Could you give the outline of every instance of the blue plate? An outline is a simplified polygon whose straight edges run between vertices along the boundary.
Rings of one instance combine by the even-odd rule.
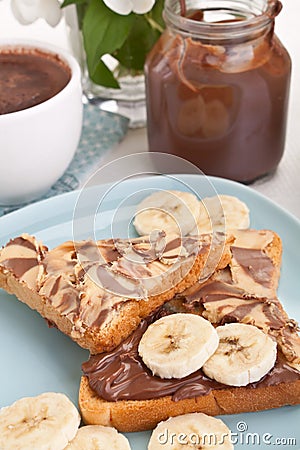
[[[35,235],[51,248],[68,239],[93,237],[104,238],[113,235],[125,236],[134,234],[131,221],[135,205],[152,190],[162,189],[193,190],[201,197],[217,193],[237,196],[248,205],[251,215],[251,227],[256,228],[268,228],[274,230],[281,236],[283,243],[283,256],[282,271],[278,295],[291,318],[300,319],[300,306],[299,298],[300,286],[299,267],[300,263],[299,252],[300,222],[291,215],[248,187],[226,180],[215,178],[208,179],[197,175],[179,175],[175,178],[166,176],[145,177],[126,181],[112,186],[104,185],[92,187],[83,193],[73,192],[36,203],[1,218],[0,223],[0,245],[4,245],[10,238],[25,232]],[[47,391],[65,392],[76,404],[81,373],[81,363],[88,359],[88,352],[82,349],[55,328],[49,328],[44,320],[35,312],[3,291],[0,291],[0,333],[1,351],[0,392],[0,406],[8,405],[20,397],[31,396]],[[236,443],[235,448],[241,450],[247,448],[268,449],[273,448],[300,449],[300,407],[296,406],[254,413],[227,416],[221,417],[233,432]],[[150,432],[127,434],[133,450],[143,450],[147,448]]]

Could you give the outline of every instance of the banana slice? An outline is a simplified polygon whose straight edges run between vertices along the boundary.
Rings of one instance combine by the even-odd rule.
[[[192,314],[179,313],[163,317],[149,326],[140,341],[138,351],[145,364],[151,370],[154,375],[158,375],[162,378],[182,378],[200,369],[203,365],[215,351],[218,346],[218,335],[211,323],[202,317]]]
[[[231,431],[222,420],[208,416],[202,413],[191,413],[189,414],[173,417],[163,422],[159,423],[152,433],[148,446],[148,450],[157,450],[161,449],[166,450],[178,449],[182,448],[187,449],[192,449],[211,450],[232,450],[234,447],[231,441]]]
[[[62,450],[75,436],[80,423],[80,416],[76,408],[70,400],[64,394],[56,393],[45,393],[38,396],[23,398],[17,401],[10,406],[5,407],[0,410],[0,450]]]
[[[207,376],[221,383],[233,386],[244,386],[250,383],[258,381],[272,369],[275,363],[277,353],[276,342],[272,340],[269,336],[255,326],[238,323],[231,323],[216,328],[219,338],[219,345],[216,351],[213,355],[204,365],[202,369]]]
[[[236,197],[225,195],[221,195],[217,196],[204,198],[200,203],[200,214],[196,226],[189,234],[197,234],[210,233],[218,231],[222,232],[234,229],[245,229],[249,228],[250,224],[249,210],[246,204]]]
[[[131,448],[129,442],[125,436],[119,433],[116,429],[112,427],[108,427],[97,425],[91,425],[85,426],[79,429],[74,439],[68,445],[65,450],[104,450],[108,449],[113,450],[130,450]]]
[[[133,223],[137,231],[141,235],[150,235],[153,230],[164,230],[167,234],[172,233],[186,235],[195,227],[200,213],[200,204],[196,196],[191,193],[172,190],[168,191],[158,191],[145,198],[137,207],[135,218]]]

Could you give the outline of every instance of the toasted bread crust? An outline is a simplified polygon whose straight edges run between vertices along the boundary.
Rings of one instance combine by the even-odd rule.
[[[89,386],[87,377],[83,376],[81,380],[79,395],[79,406],[84,423],[89,424],[98,424],[116,427],[119,431],[126,432],[141,431],[154,428],[159,422],[167,419],[172,416],[195,412],[201,412],[213,416],[227,414],[235,414],[245,412],[253,412],[290,405],[300,404],[300,380],[289,383],[283,383],[273,386],[251,388],[241,387],[237,388],[229,387],[225,389],[213,390],[205,396],[175,401],[169,396],[150,400],[126,400],[114,402],[108,402],[98,397]]]
[[[276,291],[278,287],[280,276],[281,265],[282,257],[282,243],[281,239],[277,233],[273,232],[273,239],[268,245],[265,250],[266,255],[272,260],[275,269],[273,274],[273,278],[272,282],[274,290]]]
[[[295,405],[300,403],[300,380],[279,383],[271,386],[259,385],[255,387],[229,387],[211,390],[207,395],[173,401],[171,396],[168,396],[146,400],[131,400],[107,401],[99,397],[91,388],[87,376],[82,376],[79,392],[79,405],[84,423],[90,424],[100,424],[113,426],[124,432],[141,431],[154,428],[158,423],[167,419],[172,416],[195,412],[201,412],[213,416],[227,414],[234,414],[246,412],[255,412],[287,405]],[[280,270],[282,249],[281,240],[277,234],[273,233],[272,241],[262,250],[273,261],[274,269],[272,276],[270,292],[276,293]]]
[[[0,265],[0,287],[13,294],[21,301],[26,304],[32,309],[38,311],[41,316],[58,328],[62,332],[70,337],[82,347],[88,349],[93,354],[111,350],[134,331],[142,320],[165,302],[171,299],[175,293],[179,293],[195,283],[198,279],[207,259],[207,254],[200,254],[196,257],[192,267],[187,275],[176,285],[170,289],[158,295],[152,296],[145,300],[129,300],[123,303],[107,325],[100,328],[84,326],[79,332],[74,331],[74,323],[67,317],[59,312],[45,297],[29,287],[25,282],[17,279],[13,272],[6,270]],[[230,262],[230,254],[229,245],[233,239],[229,238],[223,252],[217,268],[223,268]]]
[[[265,229],[258,231],[258,233],[264,234],[265,233],[271,235],[272,237],[270,241],[266,246],[261,249],[264,254],[269,257],[273,264],[274,268],[271,281],[271,289],[275,295],[279,282],[281,266],[282,256],[282,242],[280,237],[276,232]],[[236,230],[234,233],[236,239],[232,246],[239,246],[240,240],[244,241],[244,236],[251,236],[251,233],[255,232],[258,230],[253,230]]]

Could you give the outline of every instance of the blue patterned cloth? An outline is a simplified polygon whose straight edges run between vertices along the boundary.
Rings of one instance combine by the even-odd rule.
[[[49,198],[56,195],[74,190],[82,185],[95,170],[100,166],[102,157],[118,143],[122,140],[128,129],[128,119],[119,115],[100,110],[96,105],[86,104],[84,108],[83,129],[79,145],[72,161],[64,174],[41,199]],[[0,207],[0,216],[26,205],[10,206]]]

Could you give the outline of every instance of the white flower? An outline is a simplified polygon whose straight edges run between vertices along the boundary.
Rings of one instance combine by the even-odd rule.
[[[45,19],[48,24],[54,27],[59,23],[62,13],[58,0],[11,0],[11,8],[14,15],[19,22],[24,25],[32,23],[38,19],[41,18]]]
[[[103,0],[106,6],[115,12],[121,15],[127,15],[133,12],[139,14],[144,14],[150,11],[155,3],[155,0]]]

